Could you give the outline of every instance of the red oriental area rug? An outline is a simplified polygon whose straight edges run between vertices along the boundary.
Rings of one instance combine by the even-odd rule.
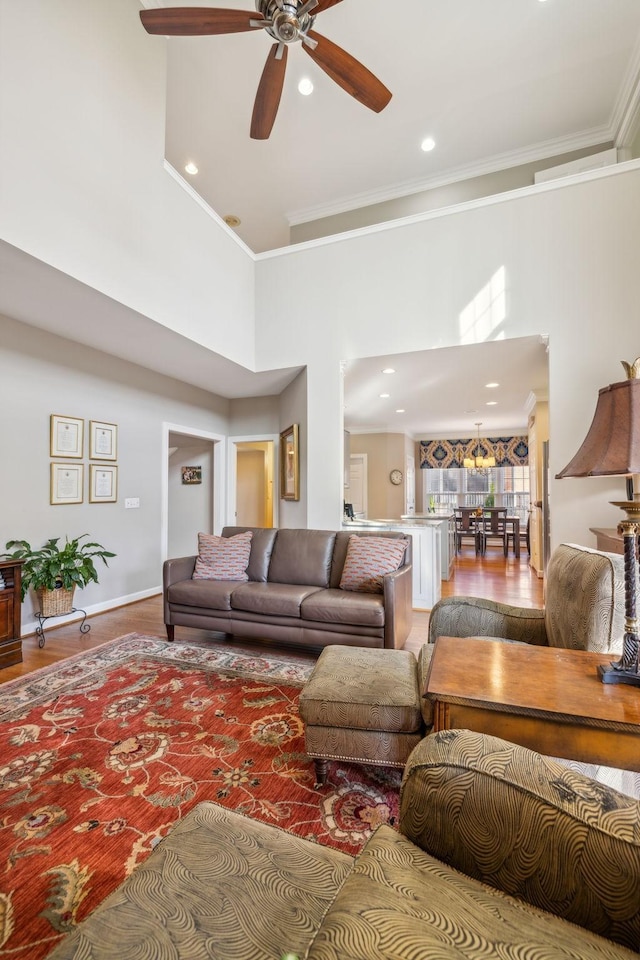
[[[206,798],[301,836],[355,854],[376,825],[396,818],[401,772],[390,769],[331,763],[327,785],[316,791],[313,763],[305,756],[303,726],[298,713],[298,694],[311,667],[299,658],[247,656],[228,647],[166,642],[154,637],[130,635],[0,687],[0,870],[0,956],[34,960],[46,956],[65,932],[85,917],[150,853],[154,846],[193,805]]]

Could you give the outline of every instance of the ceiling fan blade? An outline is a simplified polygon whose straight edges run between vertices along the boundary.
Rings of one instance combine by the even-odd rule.
[[[287,44],[277,42],[272,46],[266,61],[256,95],[252,117],[250,135],[252,139],[265,140],[269,138],[277,113],[284,84],[288,50]]]
[[[248,31],[261,28],[256,26],[256,22],[264,18],[259,13],[240,10],[194,7],[180,7],[176,8],[144,9],[140,11],[140,17],[143,25],[149,34],[183,36],[216,35]]]
[[[318,0],[318,3],[314,10],[314,16],[333,6],[342,1],[340,0]]]
[[[381,112],[390,101],[392,94],[373,74],[356,59],[327,38],[313,31],[309,31],[307,35],[318,44],[314,49],[303,43],[303,48],[319,67],[349,94],[375,112]]]

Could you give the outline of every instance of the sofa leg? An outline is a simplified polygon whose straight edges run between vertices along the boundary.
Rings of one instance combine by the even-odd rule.
[[[321,786],[325,784],[327,779],[328,764],[328,760],[319,758],[315,758],[314,762],[316,777],[316,786]]]
[[[168,641],[174,641],[175,629],[174,625],[170,624],[166,624],[166,629],[167,637]]]

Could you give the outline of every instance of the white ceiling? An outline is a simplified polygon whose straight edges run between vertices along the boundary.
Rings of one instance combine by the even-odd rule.
[[[290,223],[413,192],[431,185],[607,142],[628,143],[637,117],[640,65],[640,0],[403,0],[343,0],[317,17],[315,28],[363,62],[393,91],[392,103],[378,116],[356,102],[320,71],[297,45],[291,49],[280,110],[269,141],[251,141],[248,130],[256,88],[271,42],[262,32],[168,40],[167,158],[180,173],[188,159],[197,162],[201,172],[188,181],[220,215],[237,214],[243,221],[237,233],[256,253],[288,244]],[[399,431],[416,436],[473,434],[480,419],[485,433],[527,424],[524,406],[529,391],[546,387],[544,348],[536,341],[505,342],[350,362],[345,375],[346,424],[349,429]],[[278,394],[298,371],[289,369],[255,374],[155,324],[4,244],[0,246],[0,313],[111,353],[123,342],[119,355],[140,364],[230,398]],[[132,0],[131,30],[141,30],[139,7],[208,5],[254,10],[254,0]],[[295,86],[304,72],[317,84],[312,97],[301,98]],[[498,407],[486,407],[484,382],[499,381]],[[379,389],[380,369],[390,364],[403,374],[385,378],[394,388]],[[436,138],[437,148],[427,155],[418,146],[426,134]],[[377,397],[381,391],[393,394],[386,406]],[[86,325],[89,313],[105,322]],[[147,36],[148,43],[165,44],[164,38]],[[403,420],[393,411],[404,406]]]
[[[188,180],[219,215],[235,214],[243,221],[236,232],[257,253],[289,243],[289,224],[409,193],[440,183],[616,140],[631,114],[639,70],[640,0],[402,0],[343,0],[319,15],[313,27],[363,62],[393,93],[392,101],[379,115],[354,100],[323,73],[297,43],[290,45],[283,97],[270,140],[254,142],[248,134],[256,87],[273,40],[263,31],[211,37],[171,38],[168,42],[167,159],[182,174],[187,160],[195,161],[200,173]],[[254,10],[254,0],[142,0],[144,7],[201,6]],[[297,82],[308,75],[316,86],[310,98],[298,94]],[[419,145],[427,134],[436,139],[436,150],[424,154]],[[149,36],[149,43],[165,43],[164,38]]]
[[[416,439],[471,437],[477,434],[476,422],[481,422],[480,436],[527,429],[527,405],[532,394],[543,401],[548,396],[548,363],[546,341],[538,336],[364,359],[345,363],[344,382],[344,427],[352,432],[404,433]],[[384,368],[394,368],[394,374],[382,374]],[[497,383],[498,387],[488,388],[487,383]]]

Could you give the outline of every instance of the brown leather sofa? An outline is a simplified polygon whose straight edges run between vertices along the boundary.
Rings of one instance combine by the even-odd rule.
[[[173,641],[175,625],[221,632],[243,638],[271,640],[320,648],[335,643],[363,647],[402,648],[411,629],[412,603],[411,537],[401,532],[375,530],[358,532],[358,536],[376,536],[405,540],[407,544],[403,564],[398,570],[384,577],[382,594],[345,591],[339,587],[351,532],[298,529],[273,529],[242,527],[224,527],[222,537],[228,537],[250,530],[253,534],[246,582],[192,579],[196,556],[166,560],[163,573],[164,617],[168,639]]]

